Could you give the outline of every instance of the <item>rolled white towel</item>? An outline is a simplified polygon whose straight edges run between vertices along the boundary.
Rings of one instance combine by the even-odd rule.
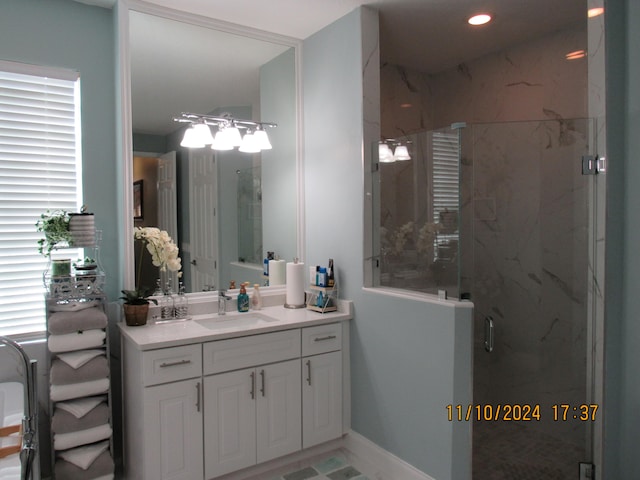
[[[54,353],[68,352],[93,348],[98,347],[103,345],[106,337],[106,332],[101,329],[93,329],[69,334],[55,335],[50,335],[48,338],[48,350]]]
[[[110,438],[112,434],[112,430],[110,425],[106,424],[101,426],[96,427],[85,430],[62,434],[56,434],[53,436],[54,450],[65,450],[101,441]]]
[[[61,385],[51,385],[50,390],[50,399],[56,402],[106,393],[109,389],[110,383],[108,378],[73,384]]]
[[[73,400],[57,402],[56,407],[66,411],[78,418],[82,418],[96,407],[107,399],[107,395],[99,395],[99,396],[80,398]]]
[[[109,441],[103,441],[98,443],[83,446],[70,449],[59,453],[58,455],[63,459],[71,463],[84,470],[87,470],[96,459],[100,455],[109,448]]]

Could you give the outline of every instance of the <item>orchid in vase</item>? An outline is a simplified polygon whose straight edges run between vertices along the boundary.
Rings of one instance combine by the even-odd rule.
[[[151,255],[153,265],[159,268],[163,272],[168,270],[178,272],[178,277],[182,276],[181,267],[181,260],[179,256],[179,250],[172,239],[167,232],[155,227],[134,227],[134,239],[139,241],[140,245],[140,251],[135,290],[122,290],[124,296],[120,298],[130,305],[144,305],[151,301],[157,304],[156,300],[147,298],[152,294],[152,290],[141,287],[140,283],[142,267],[142,260],[145,249]]]

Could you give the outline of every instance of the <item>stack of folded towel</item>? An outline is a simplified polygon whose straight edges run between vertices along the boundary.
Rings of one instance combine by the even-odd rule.
[[[112,433],[108,395],[110,384],[108,359],[106,353],[106,338],[107,318],[100,304],[95,301],[51,306],[48,318],[48,348],[53,355],[50,368],[50,398],[53,403],[51,428],[56,459],[54,468],[56,480],[106,480],[114,478],[114,464],[110,451],[110,441]]]

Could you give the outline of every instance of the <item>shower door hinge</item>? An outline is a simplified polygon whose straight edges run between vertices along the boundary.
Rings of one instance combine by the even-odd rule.
[[[584,462],[579,462],[579,480],[595,480],[595,469],[593,464]]]
[[[582,158],[582,175],[596,175],[600,173],[604,173],[606,170],[606,161],[605,157],[600,157],[597,155],[583,155]]]

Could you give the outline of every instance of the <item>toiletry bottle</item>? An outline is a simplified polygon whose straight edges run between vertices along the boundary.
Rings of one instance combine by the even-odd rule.
[[[254,288],[251,299],[251,308],[254,310],[261,310],[262,306],[262,301],[259,288],[259,284],[254,284]]]
[[[246,291],[245,284],[246,283],[242,283],[240,287],[240,292],[237,298],[237,308],[238,312],[249,312],[249,297]]]
[[[175,317],[179,319],[184,319],[188,317],[188,300],[186,295],[185,288],[182,282],[180,282],[179,292],[175,299],[174,305]]]
[[[170,319],[174,317],[174,295],[169,280],[166,284],[164,295],[160,298],[159,303],[161,310],[161,319]]]
[[[333,259],[329,259],[327,273],[327,286],[331,288],[335,286],[334,270]]]
[[[324,307],[324,303],[325,301],[322,292],[319,292],[318,297],[317,295],[316,305],[317,307],[322,308]]]
[[[326,287],[327,285],[327,272],[325,267],[320,267],[318,271],[317,278],[317,285],[322,287]]]

